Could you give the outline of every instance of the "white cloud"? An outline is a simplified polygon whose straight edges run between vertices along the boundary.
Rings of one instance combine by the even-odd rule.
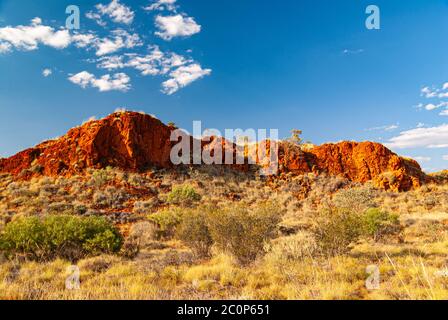
[[[11,51],[12,47],[9,43],[5,42],[0,42],[0,53],[4,53],[9,52]]]
[[[172,16],[160,16],[160,15],[156,17],[156,25],[159,30],[155,34],[163,39],[168,41],[175,37],[186,37],[191,36],[200,32],[202,27],[196,23],[192,17],[185,17],[179,14]]]
[[[425,107],[426,110],[431,111],[431,110],[438,109],[436,108],[438,107],[433,104],[427,104]]]
[[[148,55],[127,54],[120,56],[108,56],[99,58],[97,67],[102,69],[113,70],[127,68],[132,68],[138,70],[142,75],[147,76],[167,75],[171,78],[162,83],[162,92],[170,95],[176,92],[180,89],[205,76],[211,74],[212,69],[203,69],[201,65],[186,57],[173,53],[163,53],[158,46],[152,46]]]
[[[161,11],[165,10],[175,12],[176,10],[176,4],[175,6],[176,0],[157,0],[145,8],[144,9],[144,10],[151,11],[157,10]]]
[[[159,75],[165,75],[174,68],[193,62],[193,61],[175,53],[163,53],[158,46],[151,46],[149,55],[126,54],[123,56],[108,56],[99,59],[98,67],[101,68],[111,70],[125,68],[133,68],[141,72],[141,74],[145,76],[152,75],[152,76]]]
[[[101,56],[113,53],[123,48],[132,48],[143,45],[143,43],[140,39],[139,35],[135,33],[130,35],[128,32],[121,29],[119,29],[112,31],[112,38],[107,38],[97,39],[94,41],[94,45],[97,49],[96,54],[97,56]]]
[[[364,52],[364,49],[355,49],[357,50],[349,49],[344,49],[343,52],[344,54],[349,55],[360,54]]]
[[[93,87],[98,88],[100,92],[112,91],[113,90],[123,91],[123,92],[127,91],[131,88],[130,83],[130,77],[123,73],[119,73],[112,75],[112,76],[108,74],[101,77],[102,78],[97,78],[92,74],[86,71],[84,71],[69,77],[69,81],[82,87],[82,88]]]
[[[48,68],[47,68],[42,71],[42,75],[45,77],[50,77],[48,76],[52,75],[52,70]]]
[[[128,7],[120,3],[119,0],[113,0],[107,5],[100,4],[96,5],[97,12],[88,12],[86,15],[87,18],[95,20],[99,25],[104,26],[105,22],[102,20],[102,16],[108,16],[113,22],[126,24],[128,25],[132,23],[134,19],[135,15],[133,11]]]
[[[390,139],[386,146],[390,148],[396,148],[400,149],[409,148],[416,148],[420,147],[429,148],[448,148],[448,124],[444,124],[439,126],[427,128],[417,128],[401,132],[399,135]]]
[[[70,77],[69,78],[70,81],[82,87],[82,88],[86,88],[91,82],[94,78],[95,78],[93,74],[88,73],[87,71],[84,71]]]
[[[443,157],[443,161],[444,160],[448,161],[448,155],[443,155],[442,159]]]
[[[102,20],[102,16],[99,14],[91,11],[86,13],[86,16],[88,19],[95,20],[97,24],[103,27],[104,27],[108,24],[106,22]]]
[[[105,56],[107,57],[103,57],[98,60],[99,64],[97,66],[98,68],[110,70],[121,69],[125,67],[126,65],[123,61],[123,56]]]
[[[29,26],[20,25],[16,27],[9,26],[0,28],[0,52],[4,52],[11,51],[12,47],[21,50],[29,51],[38,49],[39,45],[41,44],[58,49],[65,49],[71,42],[71,37],[69,31],[65,29],[57,30],[48,26],[42,25],[42,20],[39,18],[33,18]]]
[[[89,46],[93,44],[97,41],[98,41],[97,37],[93,34],[76,34],[72,36],[72,39],[75,44],[76,47],[80,48],[84,48]]]
[[[42,19],[40,17],[36,17],[31,20],[32,25],[38,25],[42,24]]]
[[[423,87],[421,91],[421,95],[427,98],[433,98],[437,97],[439,90],[430,88],[431,87]]]
[[[99,42],[99,41],[94,34],[82,34],[78,33],[71,35],[69,31],[65,29],[56,30],[49,26],[42,25],[42,20],[37,17],[31,20],[31,24],[28,26],[23,26],[11,27],[11,26],[0,28],[0,53],[10,52],[14,48],[18,50],[32,51],[38,49],[40,45],[44,45],[59,49],[64,49],[72,44],[80,48],[87,47]]]
[[[187,66],[182,66],[178,68],[170,73],[170,79],[162,83],[163,88],[162,92],[163,92],[169,95],[173,94],[182,88],[203,77],[211,74],[211,69],[203,69],[199,64],[195,63],[196,64],[191,64]]]
[[[388,125],[376,127],[366,129],[366,131],[391,131],[395,130],[399,128],[399,125],[397,124],[393,124],[395,125]]]
[[[426,105],[425,108],[426,110],[431,111],[437,109],[441,107],[445,107],[448,106],[448,103],[446,102],[441,102],[437,104],[433,104],[431,103]]]
[[[448,116],[448,109],[446,109],[442,111],[438,114],[441,116]]]

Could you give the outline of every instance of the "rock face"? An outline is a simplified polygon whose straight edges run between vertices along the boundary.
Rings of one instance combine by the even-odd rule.
[[[7,159],[0,159],[0,172],[6,172],[26,179],[35,175],[46,175],[51,176],[80,174],[88,168],[103,168],[110,166],[133,171],[142,170],[149,166],[164,168],[173,168],[170,158],[171,149],[176,142],[171,142],[170,137],[174,127],[167,126],[151,116],[134,112],[119,112],[97,121],[91,121],[79,127],[73,128],[65,135],[57,140],[47,141],[17,154]],[[352,181],[363,182],[372,181],[379,187],[396,191],[405,191],[419,186],[430,179],[422,171],[417,162],[400,157],[381,144],[369,142],[344,142],[313,147],[300,147],[287,142],[280,142],[278,151],[280,175],[284,173],[300,174],[311,173],[318,174],[325,173],[332,176],[342,176]],[[211,137],[200,142],[201,150],[213,156],[215,147],[221,145],[224,159],[226,150],[236,158],[236,146],[218,137]],[[236,170],[246,171],[250,168],[246,165],[233,165]],[[257,163],[263,163],[264,159],[255,156]],[[246,152],[247,157],[254,157],[250,153]]]
[[[56,140],[43,142],[35,147],[21,152],[14,156],[0,161],[0,172],[8,172],[16,176],[29,169],[28,175],[39,174],[52,176],[59,175],[69,175],[83,172],[87,168],[102,168],[110,166],[131,170],[141,169],[147,166],[152,165],[166,168],[170,166],[170,156],[171,146],[170,137],[172,129],[153,117],[135,112],[118,112],[98,121],[91,121],[79,127],[73,128],[64,136]]]
[[[416,161],[400,157],[381,144],[370,142],[343,142],[335,144],[326,144],[305,150],[290,145],[286,143],[282,143],[279,148],[279,163],[281,172],[290,172],[300,174],[313,172],[317,174],[322,173],[326,173],[332,176],[342,176],[352,181],[361,182],[373,181],[375,185],[387,190],[400,191],[406,191],[420,186],[429,179]]]

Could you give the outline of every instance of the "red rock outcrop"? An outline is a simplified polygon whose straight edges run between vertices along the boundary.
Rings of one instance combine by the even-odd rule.
[[[303,150],[286,143],[281,143],[279,147],[279,166],[281,172],[290,172],[300,174],[313,172],[317,174],[322,173],[326,173],[332,176],[342,176],[352,181],[361,182],[373,181],[375,185],[387,190],[400,191],[406,191],[419,186],[430,179],[421,169],[418,163],[414,160],[402,158],[381,144],[370,142],[345,142],[333,144],[326,144]]]
[[[171,166],[170,158],[171,146],[170,137],[172,129],[151,116],[134,112],[117,112],[101,120],[88,122],[81,126],[72,129],[65,135],[57,140],[47,141],[21,152],[14,156],[0,161],[0,172],[8,172],[17,176],[25,170],[31,170],[27,173],[31,175],[38,173],[51,176],[60,175],[70,175],[83,172],[87,168],[102,168],[110,166],[131,170],[138,170],[150,165],[154,165],[165,168]]]
[[[151,116],[134,112],[117,112],[101,120],[88,122],[81,126],[70,130],[67,134],[57,140],[47,141],[17,154],[7,159],[0,159],[0,172],[6,172],[25,178],[40,174],[51,176],[62,175],[67,176],[84,172],[88,168],[103,168],[110,166],[133,171],[141,170],[149,166],[168,168],[173,166],[170,159],[171,147],[178,142],[170,142],[170,137],[174,127],[167,126]],[[344,142],[313,147],[300,147],[288,142],[280,142],[278,151],[279,165],[279,173],[303,174],[308,173],[325,173],[332,176],[342,176],[352,181],[363,182],[372,181],[379,187],[396,191],[405,191],[419,186],[430,179],[422,171],[417,162],[400,157],[381,144],[369,142]],[[221,151],[224,162],[226,150],[236,158],[236,146],[219,137],[209,137],[200,142],[201,150],[213,156],[216,149]],[[246,148],[245,155],[260,164],[267,160],[258,156]],[[232,165],[236,169],[245,171],[249,169],[246,158],[246,165]],[[187,138],[191,144],[194,139],[188,135]]]

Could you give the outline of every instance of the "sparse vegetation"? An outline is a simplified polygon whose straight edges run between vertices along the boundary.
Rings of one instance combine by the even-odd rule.
[[[220,173],[214,168],[195,168],[174,174],[161,170],[152,170],[142,173],[127,173],[110,168],[104,170],[92,170],[85,176],[51,178],[47,177],[16,181],[9,175],[0,175],[0,235],[2,251],[9,259],[0,257],[0,298],[7,299],[447,299],[446,256],[448,241],[448,186],[440,181],[409,192],[393,193],[350,182],[343,178],[321,175],[285,176],[273,182],[230,170]],[[366,267],[373,264],[380,268],[382,287],[371,292],[365,288]],[[68,266],[76,264],[81,270],[81,289],[73,291],[64,289]]]

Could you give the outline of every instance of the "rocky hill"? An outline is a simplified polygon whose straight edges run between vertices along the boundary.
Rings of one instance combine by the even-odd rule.
[[[280,170],[284,172],[291,172],[297,174],[301,174],[309,172],[320,173],[326,173],[333,176],[342,176],[352,181],[362,182],[373,181],[375,185],[387,190],[400,191],[406,191],[419,186],[431,179],[423,171],[416,161],[408,159],[399,156],[381,144],[370,142],[360,142],[362,143],[344,141],[336,144],[326,144],[312,148],[308,150],[296,152],[293,148],[289,148],[284,144],[280,144]]]
[[[169,140],[174,127],[168,126],[151,116],[135,112],[116,112],[101,120],[91,121],[70,130],[61,138],[41,143],[35,147],[23,151],[9,158],[0,160],[0,172],[9,173],[17,177],[26,178],[38,175],[46,175],[50,176],[82,174],[87,168],[103,168],[110,166],[133,171],[143,170],[148,167],[171,168],[170,154],[173,143]],[[288,173],[297,175],[307,173],[319,174],[324,173],[335,176],[342,176],[350,180],[360,182],[372,181],[379,187],[396,191],[405,191],[419,186],[430,179],[421,169],[416,161],[400,157],[381,144],[370,142],[344,142],[303,149],[288,142],[279,142],[279,175]],[[215,137],[201,143],[202,150],[213,149],[213,145],[220,144],[226,148],[232,148],[235,155],[235,145]],[[248,165],[234,167],[239,170],[248,170]],[[254,156],[247,153],[247,157]]]

